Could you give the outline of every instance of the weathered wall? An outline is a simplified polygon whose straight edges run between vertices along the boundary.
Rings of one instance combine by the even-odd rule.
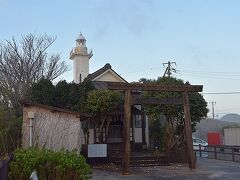
[[[240,128],[225,128],[224,131],[224,144],[227,145],[236,146],[240,146]]]
[[[67,113],[65,112],[53,111],[45,108],[33,106],[23,107],[23,134],[22,139],[23,147],[29,147],[29,130],[30,120],[27,115],[29,111],[34,112],[35,116],[33,120],[33,146],[43,147],[54,150],[66,149],[70,150],[77,149],[79,152],[81,149],[81,145],[84,144],[84,137],[83,132],[81,128],[80,118],[77,118],[76,115]]]

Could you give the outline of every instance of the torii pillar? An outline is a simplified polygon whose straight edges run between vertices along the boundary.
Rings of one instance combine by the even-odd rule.
[[[189,164],[189,168],[191,169],[195,169],[196,167],[196,161],[194,153],[192,137],[191,116],[190,118],[190,108],[188,95],[188,91],[185,91],[182,93],[183,97],[184,115],[185,125],[185,134],[187,146],[187,151]]]
[[[126,90],[125,91],[125,96],[124,113],[124,120],[123,125],[124,123],[123,132],[123,146],[124,151],[123,156],[123,162],[122,160],[123,166],[123,173],[124,175],[128,175],[129,174],[130,156],[130,131],[131,113],[131,91],[132,90],[128,89]]]

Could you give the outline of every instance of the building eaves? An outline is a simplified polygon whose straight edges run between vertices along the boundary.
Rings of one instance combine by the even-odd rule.
[[[81,121],[88,119],[92,117],[92,115],[87,113],[82,113],[71,111],[65,109],[52,106],[45,105],[32,102],[27,101],[23,101],[21,102],[23,106],[27,107],[29,106],[33,106],[42,108],[50,110],[54,112],[54,111],[59,112],[68,113],[66,114],[77,115],[75,116],[80,118],[80,122]]]
[[[126,83],[128,83],[125,79],[120,76],[117,72],[112,69],[110,64],[108,63],[106,64],[104,64],[106,65],[93,73],[88,75],[87,79],[91,81],[92,81],[99,76],[105,72],[109,70],[110,70],[114,73],[121,79]]]

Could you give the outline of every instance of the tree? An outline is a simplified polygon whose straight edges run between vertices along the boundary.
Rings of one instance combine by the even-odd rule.
[[[93,90],[94,90],[94,86],[92,85],[91,81],[85,80],[81,83],[79,84],[73,83],[75,82],[68,83],[64,80],[57,83],[55,87],[55,101],[53,106],[54,106],[79,112],[85,112],[86,110],[86,100],[89,92]]]
[[[78,85],[79,89],[78,87],[78,98],[77,96],[78,103],[73,106],[73,110],[75,111],[82,112],[87,112],[86,105],[87,107],[87,98],[89,93],[95,89],[95,88],[92,83],[92,82],[86,79],[85,79],[82,83]],[[75,97],[70,96],[72,100]]]
[[[184,132],[184,114],[183,105],[147,105],[145,108],[148,114],[150,119],[150,123],[156,124],[155,121],[159,121],[161,114],[166,117],[167,124],[163,126],[160,123],[159,127],[166,127],[164,131],[166,140],[160,142],[166,142],[161,146],[171,148],[173,139],[172,138],[173,137],[177,138],[183,135],[182,132]],[[189,100],[191,116],[192,124],[192,130],[195,131],[195,128],[198,122],[207,116],[208,109],[207,108],[207,103],[204,99],[202,95],[198,93],[189,93]],[[159,84],[178,85],[189,84],[189,82],[184,83],[183,80],[170,77],[160,77],[156,80],[142,78],[140,81],[142,83],[154,83]],[[177,98],[181,97],[181,93],[177,92],[145,92],[143,96],[150,97],[164,98],[173,97]],[[169,142],[171,144],[165,144]],[[150,132],[151,135],[151,128]],[[170,139],[171,136],[171,140]]]
[[[37,83],[33,83],[32,87],[28,89],[27,99],[28,99],[33,102],[37,103],[51,106],[55,106],[56,101],[56,92],[55,87],[49,79],[47,79],[41,78]]]
[[[111,120],[108,115],[107,113],[112,112],[118,111],[122,103],[123,98],[120,93],[120,92],[109,90],[94,90],[88,93],[86,104],[86,111],[93,114],[94,118],[93,121],[93,125],[95,130],[98,137],[99,142],[102,143],[103,141],[103,135],[102,137],[104,124],[106,124],[106,134],[108,134],[109,125]],[[85,136],[88,135],[88,130],[89,124],[84,124],[84,132]],[[88,143],[88,138],[85,137],[85,140],[86,138]]]
[[[88,94],[87,101],[86,111],[94,114],[111,112],[112,111],[117,110],[120,104],[121,100],[121,96],[119,92],[110,90],[93,90]]]
[[[68,66],[63,62],[61,62],[59,54],[54,54],[49,56],[47,52],[48,48],[53,44],[56,38],[46,35],[37,35],[32,33],[23,36],[19,42],[13,37],[12,39],[0,44],[0,100],[15,110],[16,115],[20,116],[21,112],[21,106],[19,102],[24,96],[28,88],[30,88],[33,83],[39,80],[44,77],[50,80],[54,80],[55,79],[68,70]]]
[[[17,118],[11,111],[12,110],[7,109],[6,107],[0,106],[0,160],[2,156],[11,152],[15,149],[15,148],[20,147],[21,141],[21,127],[22,123],[21,118]]]
[[[86,104],[88,93],[94,89],[94,88],[90,81],[86,80],[80,84],[77,84],[73,82],[68,83],[64,80],[59,82],[54,86],[51,80],[42,78],[37,83],[33,83],[32,87],[30,88],[29,89],[27,94],[26,99],[33,102],[46,105],[57,107],[74,111],[79,112],[84,112],[86,109]]]

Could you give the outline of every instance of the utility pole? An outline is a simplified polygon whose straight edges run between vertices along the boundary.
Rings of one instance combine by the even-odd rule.
[[[212,101],[208,103],[211,104],[212,108],[212,118],[214,119],[215,118],[214,107],[216,104],[216,102]]]
[[[167,68],[166,69],[164,73],[163,77],[166,77],[167,74],[167,77],[170,77],[172,73],[172,72],[176,73],[176,68],[175,70],[172,66],[172,64],[175,64],[176,66],[176,62],[172,62],[168,61],[167,63],[163,63],[163,66]]]

